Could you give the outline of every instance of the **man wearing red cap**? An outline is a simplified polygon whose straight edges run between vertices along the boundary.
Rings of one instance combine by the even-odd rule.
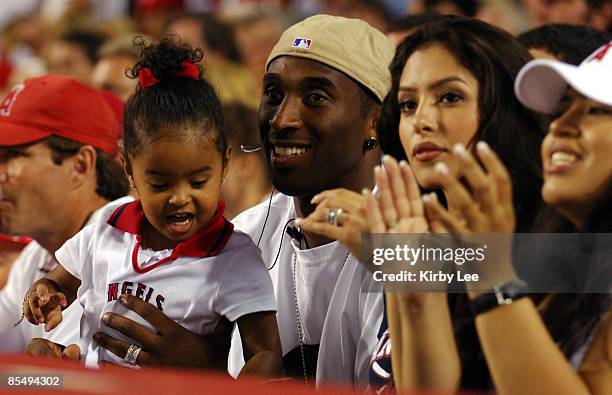
[[[0,293],[0,352],[23,352],[32,338],[54,336],[53,340],[62,344],[72,344],[78,340],[79,303],[73,304],[65,313],[64,330],[45,334],[42,326],[22,325],[12,328],[21,315],[23,298],[31,284],[57,265],[52,253],[95,217],[98,210],[108,202],[124,196],[128,190],[128,183],[119,164],[115,160],[120,130],[118,118],[103,95],[69,77],[57,76],[46,76],[27,80],[15,86],[0,105],[0,231],[10,235],[28,235],[34,240],[22,252],[13,265],[7,285]]]

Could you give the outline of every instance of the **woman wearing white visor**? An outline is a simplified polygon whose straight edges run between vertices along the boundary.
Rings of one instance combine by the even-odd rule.
[[[518,292],[507,291],[518,288],[519,279],[510,279],[501,287],[493,289],[490,294],[470,293],[478,335],[495,388],[499,394],[612,394],[612,326],[611,289],[606,286],[583,294],[548,294],[540,304]],[[536,231],[561,232],[612,233],[612,42],[599,49],[577,67],[553,60],[533,60],[523,67],[515,82],[515,94],[527,108],[553,115],[554,119],[541,148],[544,176],[542,198],[560,216],[559,223]],[[496,224],[504,220],[495,213],[505,210],[485,211],[481,202],[485,198],[501,205],[512,203],[508,172],[494,155],[479,153],[481,165],[470,155],[463,158],[464,167],[472,169],[463,180],[467,187],[454,176],[445,177],[444,188],[456,191],[447,197],[463,208],[461,213],[451,213],[434,200],[424,200],[430,221],[439,221],[452,233],[479,232],[458,218],[478,217],[482,228],[496,233]],[[608,285],[612,283],[610,244],[605,249],[586,257],[589,264],[602,257],[606,274],[599,279]],[[395,353],[392,357],[394,374],[402,376],[404,356]],[[553,316],[543,317],[540,312],[551,305],[555,307]],[[483,297],[492,299],[492,303],[479,303]],[[475,185],[488,186],[477,191]],[[403,377],[395,377],[397,383]]]

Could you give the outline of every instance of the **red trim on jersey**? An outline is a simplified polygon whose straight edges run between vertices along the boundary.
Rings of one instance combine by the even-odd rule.
[[[137,241],[132,254],[132,262],[134,269],[137,273],[145,273],[161,265],[172,261],[182,256],[197,257],[211,257],[217,255],[223,248],[229,239],[233,230],[234,225],[223,217],[225,206],[224,202],[220,200],[213,216],[209,222],[188,239],[177,244],[170,256],[159,261],[152,265],[145,268],[140,267],[137,260],[138,253],[142,240],[140,232],[142,225],[146,219],[140,200],[137,200],[118,207],[108,219],[107,223],[112,226],[127,233],[135,234]]]

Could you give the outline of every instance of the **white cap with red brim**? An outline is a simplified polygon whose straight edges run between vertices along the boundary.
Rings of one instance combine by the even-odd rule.
[[[533,110],[550,114],[554,112],[557,107],[559,101],[565,93],[569,85],[582,95],[601,103],[612,106],[612,41],[601,47],[588,57],[578,66],[572,65],[554,60],[538,59],[528,62],[520,71],[515,81],[515,93],[518,99],[527,107]]]

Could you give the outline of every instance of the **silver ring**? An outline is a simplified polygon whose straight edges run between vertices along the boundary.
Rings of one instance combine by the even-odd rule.
[[[329,208],[327,216],[327,223],[334,226],[338,226],[338,219],[341,214],[344,211],[340,208],[331,207],[333,208]]]
[[[132,344],[128,347],[126,354],[124,358],[125,361],[131,365],[136,365],[137,363],[137,359],[139,354],[142,349],[143,348]]]
[[[392,220],[387,222],[387,227],[391,228],[396,226],[399,223],[396,221]]]

